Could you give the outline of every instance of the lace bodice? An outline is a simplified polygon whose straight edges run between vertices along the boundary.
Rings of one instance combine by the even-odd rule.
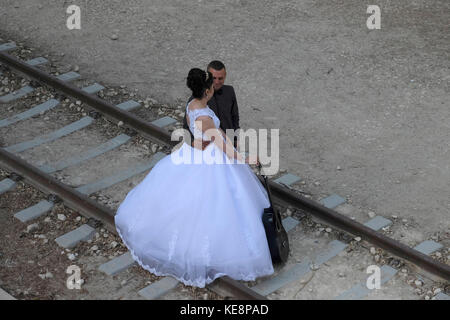
[[[203,138],[204,140],[208,140],[208,138],[196,127],[195,123],[195,119],[199,117],[200,116],[208,116],[212,118],[214,122],[215,128],[219,128],[220,124],[220,121],[213,111],[207,106],[206,108],[189,110],[189,105],[193,100],[191,102],[187,104],[186,109],[186,113],[189,118],[189,128],[192,133],[194,137],[194,139],[198,139]]]

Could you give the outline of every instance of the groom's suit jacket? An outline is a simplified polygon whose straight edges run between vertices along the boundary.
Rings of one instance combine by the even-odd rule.
[[[216,115],[220,121],[220,127],[226,134],[226,129],[232,129],[236,130],[240,128],[239,125],[239,112],[235,92],[233,87],[228,85],[224,85],[217,91],[215,91],[213,97],[209,100],[207,104],[211,110],[213,110]],[[183,124],[183,128],[189,131],[191,135],[191,142],[195,139],[189,129],[186,118],[186,112],[185,114]],[[237,137],[234,137],[234,145],[236,148]],[[188,103],[194,98],[191,96],[188,101]]]

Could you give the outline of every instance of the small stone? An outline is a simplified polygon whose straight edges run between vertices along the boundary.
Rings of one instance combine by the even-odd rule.
[[[27,232],[32,232],[38,229],[39,227],[40,226],[36,223],[34,223],[29,225],[28,224],[26,231]]]
[[[333,230],[331,228],[327,228],[324,230],[328,233],[329,233]]]
[[[402,219],[402,221],[403,223],[407,223],[407,219]]]
[[[361,237],[355,237],[354,240],[358,242],[362,240]]]
[[[374,259],[377,263],[378,261],[379,263],[380,257],[379,255],[375,255],[374,258]]]
[[[435,252],[437,253],[435,254],[437,258],[441,258],[442,256],[443,255],[439,252]]]
[[[423,285],[422,281],[418,280],[415,280],[414,283],[417,287],[421,287]]]
[[[430,298],[427,294],[425,297],[425,300],[430,300]]]
[[[376,253],[376,251],[375,247],[371,247],[370,249],[370,253],[373,255],[377,254]]]
[[[75,103],[77,104],[75,105],[79,105],[77,106],[81,105],[81,101],[79,100],[78,99]],[[78,109],[77,108],[77,110],[78,110]]]
[[[77,216],[79,217],[75,217],[77,218],[75,219],[77,222],[81,221],[81,216]]]
[[[123,125],[123,121],[119,121],[117,125],[119,126],[119,127]]]
[[[341,272],[337,275],[342,278],[345,277],[345,274]]]
[[[369,210],[368,215],[370,218],[374,218],[376,216],[375,212],[371,211],[370,212]]]
[[[63,221],[67,220],[66,219],[66,216],[63,214],[58,214],[57,216],[58,220]]]
[[[47,272],[45,275],[45,278],[53,278],[53,274],[51,272]]]
[[[44,220],[44,222],[48,223],[51,222],[51,218],[50,217],[46,217]]]
[[[104,238],[107,238],[108,236],[107,232],[106,234],[105,232],[103,235]]]
[[[342,167],[338,166],[337,165],[336,170],[341,170],[341,168]]]
[[[208,294],[206,293],[204,294],[203,295],[203,300],[207,300],[208,298]]]
[[[397,219],[399,217],[396,215],[392,215],[393,220],[394,219]]]
[[[407,269],[402,269],[401,272],[403,273],[407,273]]]
[[[47,121],[49,120],[49,117],[44,117],[44,120]]]
[[[121,283],[122,287],[123,286],[127,283],[127,280],[123,280]]]
[[[79,66],[77,65],[75,65],[73,69],[74,72],[78,72],[79,70]]]
[[[422,292],[422,290],[418,288],[417,288],[413,291],[418,295],[420,295]]]
[[[91,247],[90,250],[95,251],[99,250],[98,249],[98,247],[99,246],[95,245]]]
[[[75,260],[76,257],[75,256],[73,253],[71,253],[67,255],[68,259],[72,261]]]
[[[320,184],[320,182],[317,181],[313,183],[316,185],[317,186],[321,185]]]
[[[115,34],[112,34],[110,38],[112,40],[117,40],[118,38],[119,37]]]
[[[113,248],[117,247],[118,243],[116,241],[112,241],[114,242],[111,242],[110,247]]]
[[[317,265],[313,264],[311,264],[310,267],[311,270],[315,271],[319,269],[319,267]]]
[[[441,292],[443,290],[439,288],[435,288],[437,289],[434,289],[433,294],[435,295]]]

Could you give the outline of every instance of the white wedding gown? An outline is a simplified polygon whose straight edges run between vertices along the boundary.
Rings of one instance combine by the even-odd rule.
[[[171,276],[187,285],[203,287],[217,278],[225,275],[236,280],[250,281],[274,272],[267,240],[261,218],[264,208],[270,206],[266,190],[248,165],[244,163],[226,163],[227,157],[214,143],[210,143],[203,151],[194,148],[184,142],[179,149],[161,159],[140,183],[129,192],[117,211],[115,218],[116,229],[134,259],[145,269],[158,276]],[[182,157],[185,153],[200,157],[206,152],[214,154],[218,152],[223,159],[224,164],[216,163],[186,163],[176,164],[171,156]],[[189,104],[186,111],[190,121],[190,129],[196,139],[203,134],[195,126],[194,120],[200,115],[207,115],[213,118],[216,128],[219,128],[220,121],[209,107],[202,109],[188,110]]]

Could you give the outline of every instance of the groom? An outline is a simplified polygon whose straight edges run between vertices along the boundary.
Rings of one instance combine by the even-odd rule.
[[[224,84],[226,76],[226,68],[222,62],[215,60],[209,63],[206,70],[212,73],[213,79],[214,95],[208,102],[209,107],[216,115],[220,121],[220,127],[226,134],[226,129],[231,129],[235,130],[239,129],[239,115],[238,106],[234,89],[232,86],[226,85]],[[183,128],[189,131],[191,135],[191,143],[193,143],[194,138],[188,127],[185,113],[183,124]],[[234,138],[234,147],[237,148],[237,135]],[[203,142],[203,148],[205,148],[209,141]],[[194,98],[191,96],[188,101],[189,102]]]

